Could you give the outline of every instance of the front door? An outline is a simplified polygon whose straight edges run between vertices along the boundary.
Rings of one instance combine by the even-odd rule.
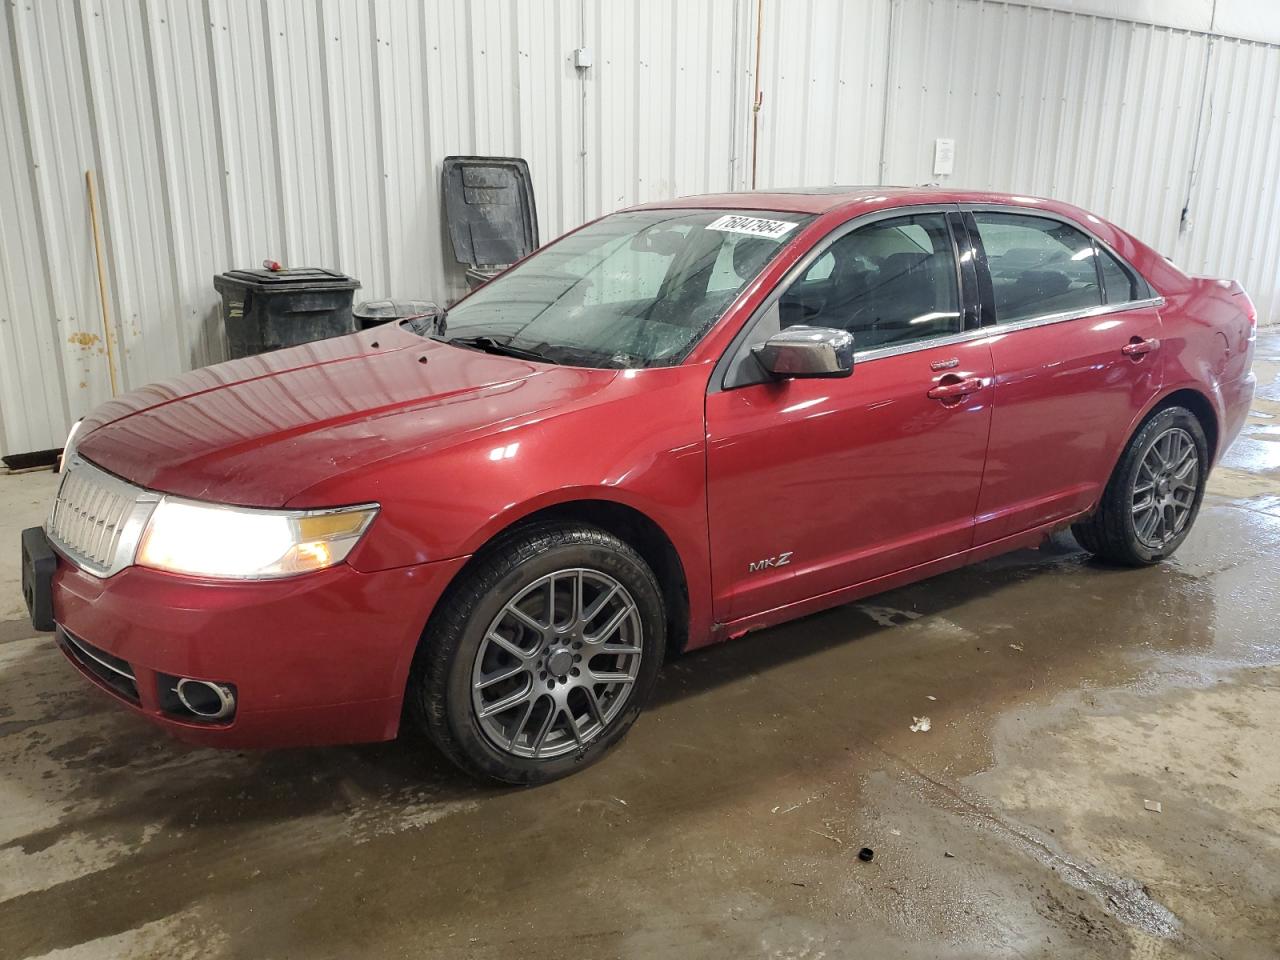
[[[991,355],[986,340],[966,338],[954,249],[944,212],[883,219],[840,236],[782,293],[775,308],[764,316],[780,327],[799,323],[852,330],[858,351],[852,375],[845,379],[755,379],[710,392],[707,402],[709,523],[717,619],[727,622],[753,616],[966,550],[971,545],[990,420]]]

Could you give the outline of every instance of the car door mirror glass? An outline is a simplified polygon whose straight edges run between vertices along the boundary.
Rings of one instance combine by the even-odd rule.
[[[771,375],[780,378],[837,378],[850,376],[853,368],[854,336],[847,331],[832,328],[795,325],[776,333],[763,343],[751,348],[759,364]]]

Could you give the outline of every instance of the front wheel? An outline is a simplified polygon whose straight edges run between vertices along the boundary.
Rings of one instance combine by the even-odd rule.
[[[494,545],[469,569],[427,627],[407,691],[414,714],[440,749],[466,771],[482,778],[516,784],[533,784],[561,777],[597,759],[624,735],[647,700],[656,679],[665,639],[665,615],[660,591],[651,569],[629,545],[597,527],[556,525],[530,528]]]
[[[1173,554],[1189,533],[1201,505],[1208,474],[1209,460],[1206,438],[1198,419],[1187,409],[1175,406],[1162,409],[1149,418],[1131,439],[1106,488],[1098,508],[1093,516],[1072,526],[1073,533],[1083,548],[1109,561],[1134,566],[1153,564]]]

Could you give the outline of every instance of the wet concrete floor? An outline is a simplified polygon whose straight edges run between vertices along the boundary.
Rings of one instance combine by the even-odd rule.
[[[1173,562],[1147,570],[1111,569],[1087,559],[1065,535],[1043,550],[1022,552],[679,659],[666,668],[655,705],[613,755],[576,777],[532,791],[489,790],[460,777],[416,737],[380,746],[255,754],[183,748],[85,687],[47,639],[22,622],[11,548],[0,551],[0,958],[194,957],[704,957],[1181,957],[1274,958],[1280,954],[1280,522],[1280,332],[1259,342],[1259,395],[1246,432],[1217,471],[1195,530]],[[52,488],[49,475],[0,478],[0,543],[15,546],[18,528],[40,520]]]

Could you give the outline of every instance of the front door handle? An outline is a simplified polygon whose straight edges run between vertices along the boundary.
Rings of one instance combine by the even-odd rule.
[[[981,389],[983,384],[980,378],[972,377],[963,379],[949,375],[928,391],[927,396],[932,399],[945,401],[952,400],[958,400]]]
[[[1160,343],[1158,339],[1150,338],[1135,338],[1120,348],[1123,354],[1132,358],[1140,357],[1159,348]]]

